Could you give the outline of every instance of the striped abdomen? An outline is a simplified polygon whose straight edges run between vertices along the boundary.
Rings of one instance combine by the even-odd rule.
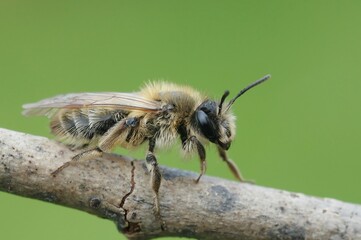
[[[128,115],[128,112],[118,110],[100,109],[65,109],[58,112],[52,119],[50,124],[52,133],[57,136],[63,141],[67,144],[76,147],[80,147],[88,144],[92,141],[98,138],[103,135],[115,124]]]

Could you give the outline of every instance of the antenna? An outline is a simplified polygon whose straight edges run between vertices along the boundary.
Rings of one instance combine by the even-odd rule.
[[[269,74],[267,74],[267,75],[256,81],[249,85],[245,88],[240,91],[233,99],[231,99],[227,106],[226,110],[230,110],[229,109],[238,98],[250,89],[260,84],[269,79],[270,79],[271,75]]]
[[[222,96],[218,107],[219,109],[218,115],[220,115],[222,110],[222,107],[225,100],[226,99],[230,92],[227,90],[226,90]]]

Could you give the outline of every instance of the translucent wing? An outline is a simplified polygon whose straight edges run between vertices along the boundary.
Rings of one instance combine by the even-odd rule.
[[[139,95],[138,93],[129,93],[107,92],[103,92],[99,93],[80,93],[61,95],[56,96],[52,98],[45,99],[38,102],[23,105],[24,110],[23,111],[23,115],[45,115],[50,117],[54,115],[59,109],[69,109],[92,108],[110,108],[129,111],[134,110],[138,110],[150,112],[156,112],[161,110],[161,102],[148,99]]]

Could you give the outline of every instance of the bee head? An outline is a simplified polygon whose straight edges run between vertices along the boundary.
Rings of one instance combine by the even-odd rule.
[[[194,116],[195,122],[197,126],[198,131],[206,138],[211,142],[217,144],[223,149],[228,150],[230,146],[234,136],[235,124],[235,119],[233,115],[229,111],[225,112],[219,112],[220,109],[218,104],[214,101],[210,100],[205,100],[196,110]]]
[[[270,78],[270,75],[267,75],[262,78],[256,81],[245,88],[238,93],[235,97],[231,99],[225,107],[223,105],[225,100],[229,94],[228,90],[224,92],[219,103],[219,104],[211,100],[207,100],[198,106],[195,112],[194,116],[195,122],[201,134],[211,142],[216,144],[225,150],[228,150],[234,137],[235,133],[235,119],[234,115],[230,112],[230,108],[237,99],[247,91],[257,85],[265,81]]]

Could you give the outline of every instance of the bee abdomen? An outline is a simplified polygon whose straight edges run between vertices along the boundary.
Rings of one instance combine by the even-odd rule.
[[[99,110],[73,110],[60,113],[55,116],[51,122],[51,127],[52,133],[64,139],[65,141],[71,138],[80,140],[84,140],[82,142],[88,143],[95,137],[104,135],[115,123],[126,117],[127,113],[123,111]]]

